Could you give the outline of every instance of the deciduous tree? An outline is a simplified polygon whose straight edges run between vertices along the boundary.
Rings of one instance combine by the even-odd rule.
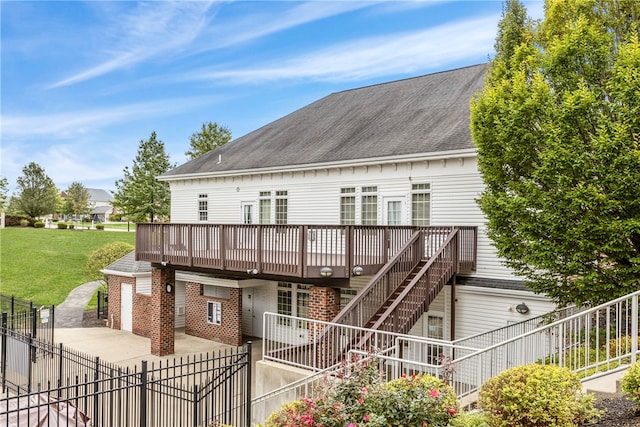
[[[114,196],[114,205],[123,211],[132,221],[140,221],[149,220],[153,222],[156,218],[170,216],[170,192],[168,184],[155,179],[175,166],[171,164],[163,142],[157,139],[156,133],[152,132],[149,139],[140,141],[138,152],[131,168],[124,167],[124,178],[115,182],[117,190]]]
[[[2,177],[1,179],[0,177],[0,212],[5,212],[7,208],[9,202],[8,197],[9,186],[8,181],[6,177]]]
[[[58,195],[58,190],[51,178],[46,175],[44,169],[33,161],[23,168],[23,175],[17,178],[17,185],[16,204],[19,211],[32,218],[35,218],[54,213]]]
[[[90,194],[86,187],[80,182],[75,181],[67,188],[66,193],[65,207],[64,209],[65,213],[76,215],[76,217],[81,217],[89,213],[92,207],[90,200]]]
[[[217,123],[208,122],[203,124],[201,130],[192,134],[190,138],[190,149],[184,153],[189,159],[193,159],[199,156],[215,149],[225,144],[231,140],[232,136],[231,131],[226,127],[217,125]]]
[[[488,233],[507,265],[526,278],[533,290],[547,295],[559,303],[599,303],[638,289],[640,284],[640,45],[638,33],[640,3],[635,0],[546,0],[544,21],[537,23],[530,22],[519,0],[508,0],[496,41],[496,56],[491,62],[483,91],[472,102],[472,136],[478,147],[479,166],[486,186],[479,203],[488,220]]]

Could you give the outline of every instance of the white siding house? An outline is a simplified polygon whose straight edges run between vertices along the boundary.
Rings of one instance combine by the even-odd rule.
[[[553,305],[543,297],[535,295],[503,265],[485,232],[485,219],[476,202],[484,187],[478,168],[476,149],[471,140],[469,125],[469,102],[483,84],[486,66],[479,65],[446,72],[335,93],[176,168],[160,177],[171,187],[171,222],[177,224],[231,224],[461,226],[477,227],[477,261],[475,271],[464,272],[444,288],[411,330],[412,334],[452,339],[472,335],[545,313],[553,309]],[[310,308],[309,289],[315,282],[282,278],[234,276],[233,272],[214,270],[189,273],[176,266],[176,279],[191,286],[201,284],[200,296],[205,299],[213,286],[240,290],[242,303],[241,326],[244,335],[262,336],[262,314],[267,311],[306,317]],[[343,303],[368,284],[369,276],[347,278],[347,287],[341,282]],[[517,313],[512,307],[523,302],[530,308],[527,314]]]

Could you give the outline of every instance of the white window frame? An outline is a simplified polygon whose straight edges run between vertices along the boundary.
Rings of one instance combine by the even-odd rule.
[[[412,183],[411,188],[411,206],[410,210],[411,214],[411,225],[416,226],[427,226],[431,225],[432,199],[431,195],[432,193],[432,188],[430,183],[423,182],[421,183]],[[416,218],[415,213],[416,210],[414,204],[416,203],[414,199],[415,195],[427,195],[428,201],[428,211],[425,218]]]
[[[222,315],[222,303],[218,301],[207,301],[207,324],[221,325]]]
[[[202,221],[203,222],[208,221],[208,194],[202,193],[198,195],[198,221]]]

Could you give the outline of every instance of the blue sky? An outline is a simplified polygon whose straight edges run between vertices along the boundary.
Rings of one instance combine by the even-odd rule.
[[[108,1],[1,1],[1,122],[0,175],[9,180],[11,194],[23,167],[32,161],[41,165],[62,191],[76,180],[88,187],[115,190],[115,181],[122,178],[124,166],[131,166],[140,142],[155,131],[175,164],[185,163],[190,136],[208,120],[229,127],[234,139],[333,92],[486,62],[493,54],[493,46],[503,2],[479,1],[422,1],[404,2],[308,1],[148,2]],[[523,1],[531,17],[542,18],[543,1]]]

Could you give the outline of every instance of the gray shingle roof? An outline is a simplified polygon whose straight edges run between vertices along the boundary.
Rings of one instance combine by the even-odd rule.
[[[187,175],[324,163],[405,155],[434,153],[474,148],[469,130],[470,100],[483,84],[487,64],[483,64],[444,72],[334,93],[262,127],[223,146],[186,163],[164,174],[165,178]]]
[[[95,202],[110,202],[114,199],[113,198],[107,191],[103,189],[87,188],[87,190],[90,196],[90,201]]]
[[[132,251],[123,257],[112,263],[103,269],[105,270],[126,273],[132,274],[139,273],[147,273],[152,271],[151,264],[150,262],[142,261],[135,261],[135,251]]]

